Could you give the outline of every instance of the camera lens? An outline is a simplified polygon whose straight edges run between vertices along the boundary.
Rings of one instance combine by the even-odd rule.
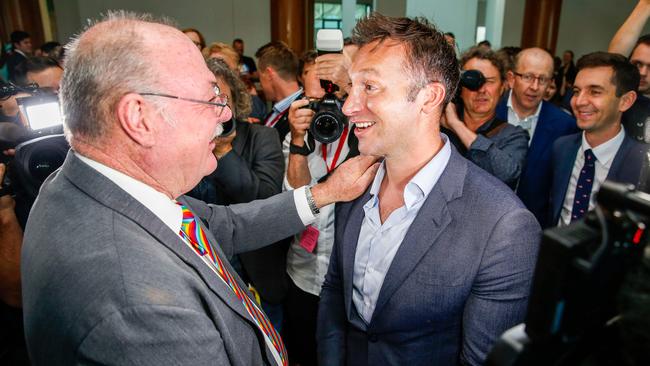
[[[330,143],[338,139],[342,134],[344,127],[343,123],[336,118],[337,117],[328,112],[320,112],[315,117],[310,127],[310,131],[316,140],[322,143]]]

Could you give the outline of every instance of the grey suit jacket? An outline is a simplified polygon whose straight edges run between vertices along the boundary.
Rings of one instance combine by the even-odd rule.
[[[185,243],[150,211],[112,182],[70,153],[60,171],[52,175],[44,185],[31,213],[25,233],[22,256],[23,297],[26,338],[31,359],[35,365],[87,363],[148,365],[172,364],[195,365],[260,365],[274,362],[262,336],[238,298],[199,258]],[[180,198],[196,215],[204,220],[209,241],[222,258],[242,251],[253,250],[304,229],[293,202],[292,191],[265,200],[225,207],[208,205],[190,198]],[[278,222],[277,215],[280,211],[284,219]],[[232,274],[236,272],[225,262]]]
[[[481,365],[493,343],[502,332],[523,321],[540,238],[540,229],[533,215],[527,211],[511,190],[491,175],[469,162],[453,148],[450,160],[407,232],[384,279],[371,320],[367,325],[357,314],[352,300],[355,253],[364,214],[363,206],[370,198],[369,193],[350,203],[337,204],[335,243],[320,298],[317,337],[319,365],[453,365],[460,362],[475,365]]]

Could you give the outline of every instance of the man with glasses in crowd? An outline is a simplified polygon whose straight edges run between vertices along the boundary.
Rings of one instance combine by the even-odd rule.
[[[23,301],[26,338],[31,362],[35,365],[56,364],[92,364],[286,365],[288,361],[283,342],[227,260],[232,254],[253,250],[300,231],[314,220],[319,208],[336,201],[352,199],[363,192],[377,169],[373,158],[359,158],[342,165],[326,183],[296,189],[262,201],[230,206],[211,206],[183,195],[217,167],[213,139],[221,124],[233,115],[198,49],[177,29],[135,14],[116,12],[94,25],[69,44],[60,94],[68,138],[72,148],[61,169],[45,182],[30,215],[25,234],[22,255]]]
[[[522,50],[516,57],[513,71],[507,71],[507,80],[511,91],[506,94],[497,107],[497,118],[504,120],[513,125],[523,127],[530,135],[529,146],[525,164],[517,188],[517,195],[543,226],[548,208],[548,202],[551,170],[550,161],[553,142],[559,137],[578,132],[574,118],[549,102],[543,100],[543,96],[552,80],[553,74],[553,58],[548,52],[540,48],[530,48]]]

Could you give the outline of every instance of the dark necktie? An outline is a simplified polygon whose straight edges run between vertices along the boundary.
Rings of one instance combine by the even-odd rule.
[[[596,158],[591,149],[587,149],[584,153],[584,164],[579,176],[576,188],[571,216],[571,222],[582,218],[588,210],[595,172],[595,168]]]

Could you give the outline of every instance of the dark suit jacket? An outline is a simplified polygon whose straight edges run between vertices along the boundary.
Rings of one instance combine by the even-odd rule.
[[[337,205],[335,243],[320,297],[317,338],[319,365],[453,365],[461,361],[476,365],[482,363],[493,343],[501,333],[524,319],[532,275],[537,256],[540,230],[535,218],[521,203],[510,189],[488,173],[469,162],[453,150],[448,164],[411,225],[395,256],[383,282],[371,321],[366,325],[357,314],[352,299],[355,252],[364,215],[363,206],[370,198],[368,193],[353,202]]]
[[[70,153],[60,170],[46,181],[32,210],[26,229],[22,253],[23,302],[26,340],[33,365],[82,364],[158,365],[163,364],[206,365],[264,365],[274,363],[262,335],[237,296],[182,240],[150,211],[111,181]],[[292,191],[268,199],[240,205],[212,206],[185,196],[178,199],[204,221],[208,242],[222,258],[244,251],[258,248],[305,229],[295,209]],[[224,260],[225,267],[234,274],[232,267]],[[284,220],[276,220],[280,212]]]
[[[535,216],[543,227],[546,226],[551,178],[551,154],[553,143],[559,137],[579,132],[574,118],[548,102],[543,101],[537,124],[528,151],[524,168],[520,177],[517,189],[517,194],[525,205]],[[510,94],[506,93],[505,97],[501,100],[497,107],[497,117],[507,121],[508,116],[507,105],[507,99]]]
[[[553,144],[552,159],[552,183],[549,201],[549,208],[547,226],[556,226],[559,220],[563,203],[565,198],[576,157],[582,141],[582,133],[577,133],[572,135],[561,137]],[[638,185],[642,172],[643,160],[647,153],[648,149],[648,145],[634,141],[627,133],[624,140],[615,157],[607,176],[607,180],[623,183]]]
[[[18,52],[14,52],[7,60],[8,80],[14,82],[18,82],[21,76],[19,70],[19,66],[27,60],[27,58]]]
[[[288,118],[288,109],[287,111],[278,121],[273,127],[273,128],[277,130],[279,137],[280,144],[282,145],[284,141],[287,134],[290,133],[290,128]]]

